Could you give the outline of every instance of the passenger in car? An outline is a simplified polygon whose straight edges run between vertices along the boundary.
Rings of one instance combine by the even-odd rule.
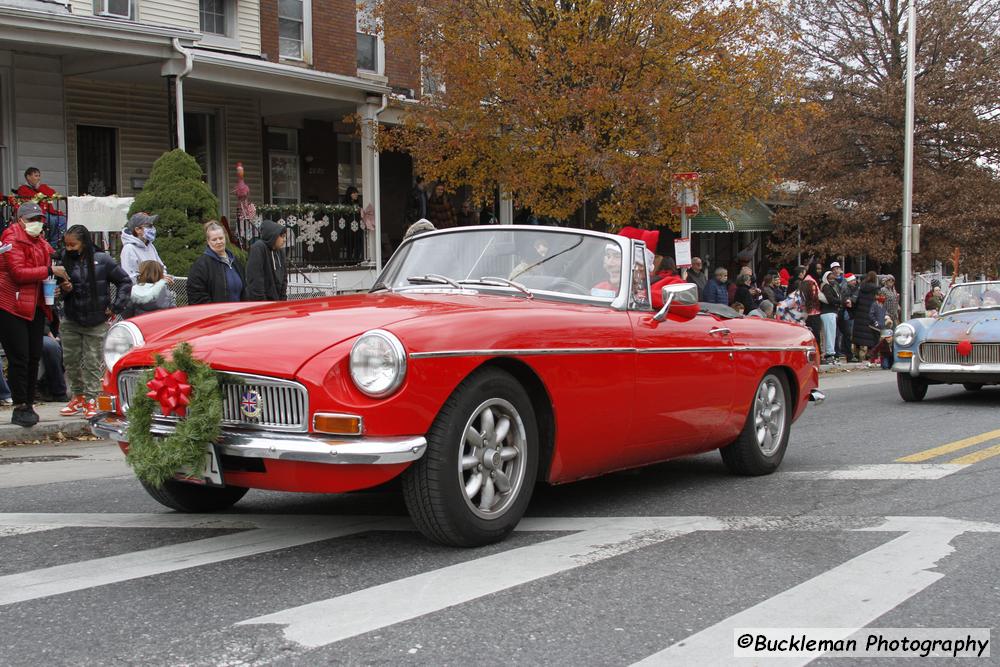
[[[616,245],[610,243],[606,245],[602,263],[604,270],[607,272],[609,279],[598,283],[593,286],[591,290],[591,296],[614,298],[618,293],[621,277],[622,261],[620,248]]]

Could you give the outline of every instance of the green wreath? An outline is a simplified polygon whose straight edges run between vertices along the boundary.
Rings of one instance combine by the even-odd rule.
[[[172,351],[169,362],[160,355],[156,355],[156,366],[171,372],[179,370],[186,372],[192,389],[186,416],[178,421],[175,432],[163,438],[154,438],[151,432],[155,402],[145,392],[146,385],[153,377],[155,368],[143,374],[126,414],[128,421],[127,434],[129,445],[126,460],[140,480],[158,489],[183,468],[191,470],[193,476],[200,476],[204,470],[206,444],[215,442],[220,435],[223,410],[223,404],[217,373],[206,364],[193,358],[191,346],[187,343],[180,343]]]

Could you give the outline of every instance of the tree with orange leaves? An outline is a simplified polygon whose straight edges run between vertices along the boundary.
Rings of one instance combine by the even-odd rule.
[[[782,136],[795,120],[785,103],[794,89],[780,28],[770,18],[766,0],[717,3],[703,0],[388,0],[380,10],[382,24],[390,27],[386,38],[420,51],[425,84],[431,78],[444,84],[419,96],[401,126],[381,130],[377,140],[381,149],[405,150],[413,156],[418,172],[454,185],[470,185],[475,196],[485,199],[499,183],[539,215],[566,219],[587,202],[597,202],[601,220],[614,226],[636,222],[678,225],[670,213],[670,173],[681,171],[701,171],[703,198],[729,202],[767,191],[781,161]]]

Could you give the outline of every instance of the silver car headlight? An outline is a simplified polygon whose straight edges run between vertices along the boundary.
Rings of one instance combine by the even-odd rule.
[[[377,398],[386,396],[397,390],[404,380],[406,372],[406,354],[402,344],[395,336],[387,331],[376,329],[364,333],[353,345],[350,355],[350,372],[352,380],[360,391],[369,396]]]
[[[127,321],[122,321],[115,324],[110,328],[105,336],[103,346],[103,354],[106,367],[111,371],[117,361],[134,348],[143,345],[145,342],[141,332],[135,324]]]
[[[909,323],[902,323],[895,329],[894,338],[894,343],[902,347],[906,347],[912,344],[915,338],[915,330]]]

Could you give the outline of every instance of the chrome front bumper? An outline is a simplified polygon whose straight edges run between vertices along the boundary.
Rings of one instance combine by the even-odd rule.
[[[395,464],[411,462],[420,458],[426,450],[426,439],[422,436],[411,436],[376,438],[349,438],[316,434],[293,434],[262,431],[239,431],[224,429],[217,443],[219,454],[248,458],[272,459],[330,464]],[[90,419],[91,430],[96,437],[127,443],[127,420],[113,413],[101,413]],[[154,435],[170,435],[174,430],[174,426],[155,422],[151,430]]]

